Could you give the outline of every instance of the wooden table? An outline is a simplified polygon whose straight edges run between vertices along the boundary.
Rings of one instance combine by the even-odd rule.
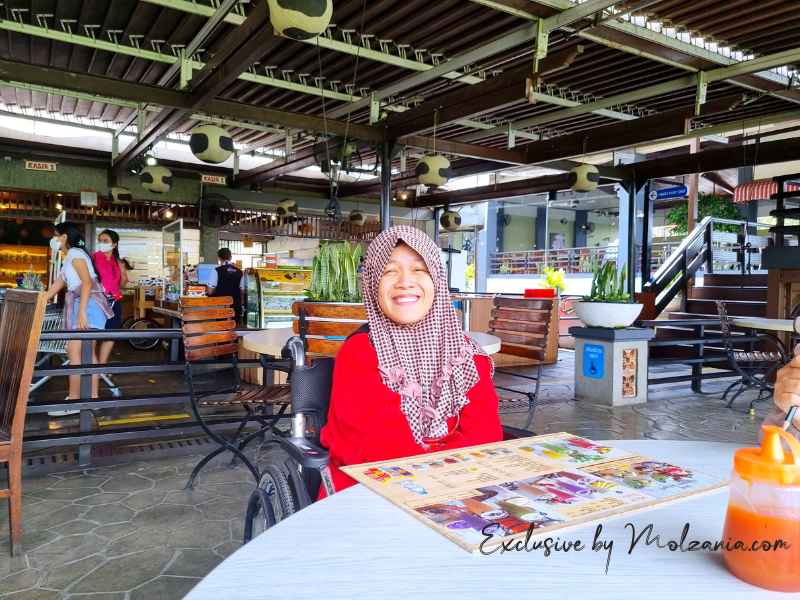
[[[592,524],[559,533],[560,540],[580,540],[588,549],[570,553],[515,552],[486,556],[465,551],[360,484],[314,504],[267,531],[223,561],[186,596],[186,600],[289,598],[301,600],[368,598],[374,600],[399,598],[472,599],[484,600],[496,594],[505,598],[590,598],[594,600],[647,599],[660,600],[706,600],[710,599],[747,600],[790,598],[785,594],[768,592],[743,583],[728,572],[718,554],[702,552],[675,552],[641,544],[628,554],[632,532],[625,524],[631,522],[639,533],[652,522],[654,534],[660,534],[663,542],[680,539],[685,523],[691,524],[687,540],[720,540],[728,499],[726,488],[650,510],[604,520],[600,538],[614,543],[606,574],[607,551],[591,551],[597,524]],[[737,445],[707,442],[636,440],[619,440],[606,443],[722,478],[730,477],[733,453]]]

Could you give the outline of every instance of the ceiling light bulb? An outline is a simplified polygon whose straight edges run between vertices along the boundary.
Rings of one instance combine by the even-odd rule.
[[[165,218],[169,219],[173,218],[174,214],[172,210],[168,209],[167,209],[164,214]]]
[[[150,155],[146,155],[145,162],[147,166],[155,166],[159,163],[157,163],[157,159],[154,156]]]
[[[56,210],[61,211],[63,210],[63,205],[60,203],[56,203],[55,206]]]

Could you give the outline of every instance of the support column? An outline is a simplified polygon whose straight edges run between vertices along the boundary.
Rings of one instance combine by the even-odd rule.
[[[698,221],[698,201],[699,179],[699,174],[695,173],[687,176],[688,200],[688,232],[691,233],[694,229]],[[693,138],[690,142],[690,154],[698,153],[699,145],[699,138]]]
[[[440,241],[440,221],[443,209],[442,207],[436,207],[433,212],[434,228],[433,232],[434,232],[433,238],[438,247]]]
[[[199,247],[200,263],[215,263],[217,260],[217,254],[219,247],[219,229],[207,226],[201,226],[200,234]]]
[[[392,197],[391,174],[391,166],[394,143],[390,141],[386,141],[382,146],[381,163],[381,187],[380,216],[381,230],[384,231],[391,226],[391,205]]]
[[[629,181],[617,186],[617,193],[619,200],[619,241],[617,261],[617,269],[627,267],[628,275],[628,292],[633,296],[635,290],[636,260],[638,253],[639,244],[636,237],[637,230],[636,223],[638,210],[643,207],[643,195],[642,190],[637,190],[635,181]]]
[[[584,210],[575,211],[574,234],[574,247],[586,247],[588,244],[588,234],[586,228],[588,225],[588,211]]]
[[[653,233],[654,211],[655,201],[650,198],[650,185],[649,182],[645,185],[642,195],[643,207],[643,218],[641,221],[641,233],[637,238],[641,240],[642,245],[641,254],[641,267],[642,285],[649,280],[652,270],[652,253]]]
[[[501,206],[496,209],[494,221],[495,225],[495,252],[504,252],[504,239],[505,217],[505,209]]]
[[[548,212],[546,206],[538,206],[536,214],[534,243],[535,241],[535,249],[540,250],[545,250],[547,243],[547,222]]]
[[[487,289],[487,280],[491,266],[490,261],[490,254],[489,241],[496,239],[496,222],[492,225],[492,218],[491,203],[485,207],[484,218],[485,228],[479,231],[477,237],[477,247],[475,251],[475,292],[480,293],[485,293]]]

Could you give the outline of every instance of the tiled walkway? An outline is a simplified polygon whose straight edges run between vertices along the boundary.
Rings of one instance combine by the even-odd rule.
[[[8,531],[4,513],[0,523],[0,598],[15,599],[177,600],[240,544],[245,503],[253,481],[243,468],[230,468],[221,461],[203,472],[193,492],[182,489],[197,456],[186,456],[132,462],[24,479],[24,555],[11,559],[8,552]],[[688,384],[677,388],[652,390],[648,405],[615,409],[572,400],[572,353],[563,351],[559,364],[546,368],[539,406],[531,428],[538,433],[566,430],[596,439],[693,439],[753,444],[766,406],[760,406],[755,417],[746,415],[746,400],[735,411],[722,407],[718,395],[698,396],[691,393]],[[526,415],[504,416],[506,424],[520,426]],[[499,376],[502,384],[513,383]]]

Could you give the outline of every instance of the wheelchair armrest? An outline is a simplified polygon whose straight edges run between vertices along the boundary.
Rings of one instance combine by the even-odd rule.
[[[319,470],[327,466],[329,461],[329,451],[304,438],[285,438],[281,437],[276,439],[281,447],[299,464],[304,468]]]

